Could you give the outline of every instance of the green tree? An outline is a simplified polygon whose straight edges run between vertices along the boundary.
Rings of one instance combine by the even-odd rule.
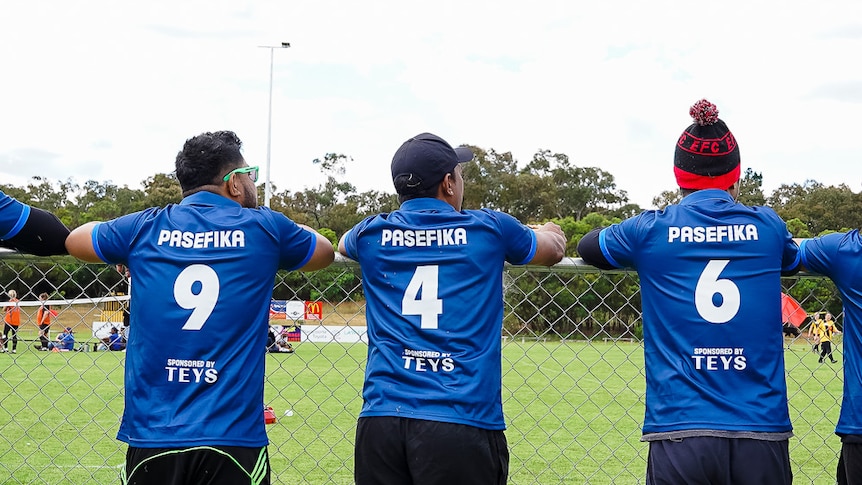
[[[111,219],[144,209],[144,194],[142,190],[132,189],[125,185],[120,187],[110,182],[98,182],[94,180],[87,180],[77,191],[73,201],[70,205],[74,210],[69,225],[73,228],[90,221],[102,221]]]
[[[464,208],[488,208],[507,212],[523,222],[532,222],[565,217],[571,215],[578,218],[591,211],[610,211],[628,202],[627,192],[617,189],[613,175],[596,167],[578,167],[571,164],[567,155],[540,149],[523,169],[519,169],[510,152],[500,154],[495,151],[471,147],[476,155],[475,163],[464,164],[465,191]]]
[[[652,199],[652,205],[660,210],[662,210],[670,205],[678,204],[682,199],[682,195],[679,189],[669,190],[663,191],[657,196]]]
[[[508,212],[516,205],[515,201],[520,195],[516,184],[517,170],[517,165],[510,152],[498,153],[493,149],[487,150],[471,146],[475,155],[474,162],[462,164],[462,173],[464,178],[465,188],[463,203],[463,208],[468,209],[488,208]]]
[[[850,228],[862,227],[862,197],[843,184],[836,186],[826,186],[814,180],[807,180],[802,184],[783,185],[776,189],[768,199],[769,203],[783,219],[788,220],[796,218],[806,225],[810,234],[818,234],[828,230],[840,230]]]
[[[808,238],[812,236],[808,229],[807,225],[801,221],[797,218],[794,218],[786,221],[787,228],[793,237],[798,238]]]
[[[144,191],[144,200],[143,205],[146,207],[163,207],[172,204],[178,203],[183,199],[182,190],[174,172],[166,174],[160,173],[148,178],[143,181]]]

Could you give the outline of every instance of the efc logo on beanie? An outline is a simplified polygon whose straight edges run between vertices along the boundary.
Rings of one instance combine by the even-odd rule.
[[[677,146],[684,151],[692,154],[706,156],[721,156],[731,153],[736,147],[736,141],[731,132],[727,131],[721,138],[706,139],[697,137],[690,133],[684,132],[679,138]]]

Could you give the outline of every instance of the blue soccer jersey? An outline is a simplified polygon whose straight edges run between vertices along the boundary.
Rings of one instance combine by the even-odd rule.
[[[7,195],[0,191],[0,240],[7,240],[17,235],[26,223],[30,213],[30,206],[26,205]]]
[[[269,307],[276,271],[297,269],[311,259],[317,237],[269,208],[248,209],[231,200],[207,191],[188,196],[180,204],[146,210],[94,226],[92,239],[97,254],[106,263],[127,265],[135,283],[132,291],[131,326],[125,369],[125,410],[117,438],[137,448],[213,445],[254,447],[267,445],[263,413],[264,360]]]
[[[857,229],[846,233],[835,233],[812,239],[803,240],[801,244],[802,262],[806,269],[829,277],[835,284],[842,298],[844,316],[843,323],[843,342],[844,376],[843,399],[836,431],[838,435],[862,435],[862,327],[862,249],[862,239]]]
[[[399,211],[367,218],[349,231],[344,239],[347,254],[360,263],[365,295],[369,345],[361,416],[392,416],[462,424],[493,430],[505,429],[501,395],[501,338],[503,310],[503,263],[526,264],[536,253],[536,234],[507,214],[489,210],[457,211],[445,201],[427,198],[404,201]]]
[[[781,312],[781,271],[794,269],[799,263],[799,252],[784,223],[769,207],[748,207],[734,202],[726,190],[699,190],[661,211],[648,211],[607,228],[599,234],[599,245],[606,259],[617,268],[636,268],[640,279],[647,388],[643,434],[703,430],[739,432],[788,433],[792,430],[788,410],[784,363]]]

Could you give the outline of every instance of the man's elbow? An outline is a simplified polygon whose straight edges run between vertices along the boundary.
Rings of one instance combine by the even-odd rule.
[[[314,271],[326,268],[334,262],[334,250],[331,244],[327,240],[327,244],[318,244],[311,258],[306,265],[299,269],[302,271]]]

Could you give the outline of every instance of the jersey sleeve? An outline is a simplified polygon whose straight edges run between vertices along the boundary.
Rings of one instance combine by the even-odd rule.
[[[359,261],[358,246],[358,239],[364,228],[367,227],[375,216],[372,216],[365,219],[350,229],[349,229],[344,238],[344,245],[348,257],[356,261]]]
[[[149,211],[145,211],[120,217],[110,221],[98,223],[92,230],[92,241],[94,250],[97,256],[103,261],[110,264],[127,264],[129,254],[135,234],[139,228],[140,223]]]
[[[528,263],[532,260],[536,253],[537,247],[537,239],[534,231],[521,223],[511,215],[501,212],[493,211],[489,211],[497,220],[501,229],[501,235],[506,248],[505,253],[505,260],[511,264],[518,265],[523,265]]]
[[[294,270],[302,267],[310,260],[313,255],[316,248],[317,236],[312,232],[301,227],[291,220],[284,216],[278,217],[280,228],[280,268],[286,270]]]
[[[69,230],[55,214],[35,207],[24,206],[24,210],[19,221],[23,221],[23,225],[16,223],[16,228],[8,234],[15,233],[0,240],[0,247],[7,247],[38,256],[46,256],[66,254],[65,241],[69,234]]]
[[[832,266],[830,255],[836,254],[844,235],[840,233],[834,233],[811,239],[804,239],[800,244],[801,261],[803,265],[807,270],[827,276],[832,276],[831,271]]]
[[[10,239],[19,233],[28,219],[30,210],[30,206],[22,203],[0,191],[0,240]]]
[[[767,208],[774,219],[775,223],[775,230],[777,234],[783,235],[784,241],[782,256],[782,268],[781,266],[782,275],[789,276],[798,272],[801,261],[801,254],[799,246],[794,240],[787,228],[786,222],[782,219],[771,208]]]
[[[651,212],[646,212],[640,215],[627,219],[620,223],[609,226],[603,229],[599,234],[599,246],[603,255],[610,265],[616,268],[635,268],[635,249],[637,246],[639,228],[641,227],[642,219]]]

